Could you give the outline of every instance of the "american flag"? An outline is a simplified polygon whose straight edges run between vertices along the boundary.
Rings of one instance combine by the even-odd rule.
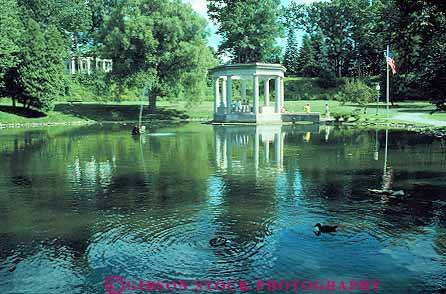
[[[396,67],[395,60],[390,50],[389,49],[388,55],[386,55],[386,51],[385,50],[384,55],[386,58],[386,62],[391,68],[393,74],[396,74]]]

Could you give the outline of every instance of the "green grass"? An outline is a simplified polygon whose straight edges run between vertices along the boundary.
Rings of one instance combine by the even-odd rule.
[[[423,118],[436,120],[441,121],[446,121],[446,113],[442,112],[443,113],[435,113],[431,115],[430,114],[426,114],[422,116]]]
[[[126,101],[121,103],[111,102],[107,103],[95,102],[86,102],[71,104],[63,102],[56,102],[53,111],[48,112],[46,116],[36,111],[25,111],[20,107],[16,108],[17,113],[13,112],[12,107],[4,102],[0,104],[0,123],[52,123],[82,121],[137,121],[139,117],[140,106],[140,102],[136,101]],[[189,118],[190,115],[196,118],[210,118],[212,114],[212,103],[207,103],[191,106],[184,103],[171,103],[160,101],[156,113],[152,114],[148,114],[147,109],[147,105],[144,105],[143,120],[147,121],[154,120],[173,120]]]
[[[84,102],[71,105],[67,103],[57,102],[53,111],[42,117],[27,117],[27,114],[13,114],[8,100],[3,100],[0,104],[0,123],[53,123],[83,121],[138,121],[140,101],[124,101],[120,103],[112,102]],[[184,102],[169,102],[161,100],[157,103],[158,111],[154,114],[147,114],[147,105],[144,106],[144,113],[143,120],[147,121],[154,120],[171,120],[188,118],[199,119],[212,119],[213,102],[205,101],[201,103],[191,104]],[[363,110],[356,105],[348,104],[343,105],[336,101],[315,99],[311,100],[285,101],[285,108],[290,112],[302,112],[305,104],[310,103],[312,112],[319,112],[323,114],[325,109],[325,103],[329,104],[331,113],[350,113],[356,110],[361,111],[361,118],[371,121],[386,121],[386,112],[385,105],[381,104],[377,116],[375,105],[369,105],[366,115],[362,113]],[[422,112],[426,113],[424,117],[435,120],[446,121],[446,113],[436,113],[432,115],[427,114],[434,109],[433,105],[427,102],[400,102],[391,107],[389,113],[390,121],[394,122],[396,117],[403,113],[418,112]]]

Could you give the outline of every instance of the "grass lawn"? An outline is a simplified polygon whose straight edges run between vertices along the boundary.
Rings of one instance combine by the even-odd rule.
[[[49,112],[47,116],[38,117],[35,113],[24,113],[14,114],[9,104],[7,104],[3,100],[0,104],[0,123],[38,123],[53,122],[94,121],[137,121],[139,115],[140,101],[127,101],[119,103],[113,102],[106,103],[88,102],[76,103],[72,105],[61,102],[57,102],[53,111]],[[213,102],[207,101],[190,105],[185,102],[169,102],[161,100],[157,103],[158,111],[154,114],[147,114],[147,105],[144,106],[144,110],[143,120],[166,119],[164,120],[189,118],[200,119],[212,119]],[[325,107],[325,103],[328,103],[332,114],[338,112],[351,112],[360,108],[356,105],[352,105],[348,104],[342,105],[339,102],[331,100],[301,100],[299,101],[285,101],[285,108],[290,112],[302,112],[305,104],[310,103],[312,112],[317,112],[324,113]],[[418,112],[424,112],[426,117],[431,119],[446,120],[446,113],[437,113],[433,115],[427,114],[434,108],[429,102],[400,102],[390,107],[389,116],[391,120],[403,113]],[[385,105],[380,104],[378,115],[376,115],[376,105],[370,105],[367,110],[367,114],[362,114],[362,118],[370,120],[386,120],[386,112]],[[364,109],[360,109],[361,113]]]
[[[441,121],[446,121],[446,114],[445,112],[441,112],[441,113],[438,112],[431,115],[429,114],[422,115],[422,118],[431,119]]]

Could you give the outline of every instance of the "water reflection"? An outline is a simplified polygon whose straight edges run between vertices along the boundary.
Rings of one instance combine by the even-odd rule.
[[[381,280],[384,291],[393,293],[421,293],[420,289],[433,290],[446,286],[446,200],[444,196],[446,155],[444,142],[412,133],[388,130],[360,130],[322,126],[219,126],[188,125],[149,130],[147,136],[132,138],[124,126],[96,126],[27,131],[9,130],[2,134],[0,152],[0,292],[5,293],[101,293],[105,277],[120,273],[128,278],[157,280],[300,279],[339,280],[372,278]],[[402,188],[408,195],[384,199],[366,192],[369,188]],[[316,222],[340,225],[339,233],[317,237],[311,231]],[[208,241],[215,236],[224,236],[232,241],[228,246],[212,248]]]

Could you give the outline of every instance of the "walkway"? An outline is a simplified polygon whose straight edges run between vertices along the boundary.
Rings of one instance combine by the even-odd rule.
[[[446,121],[442,121],[433,119],[423,118],[422,116],[426,114],[427,113],[401,113],[403,114],[399,114],[392,118],[395,120],[398,120],[407,122],[418,123],[436,126],[439,127],[446,127]]]

